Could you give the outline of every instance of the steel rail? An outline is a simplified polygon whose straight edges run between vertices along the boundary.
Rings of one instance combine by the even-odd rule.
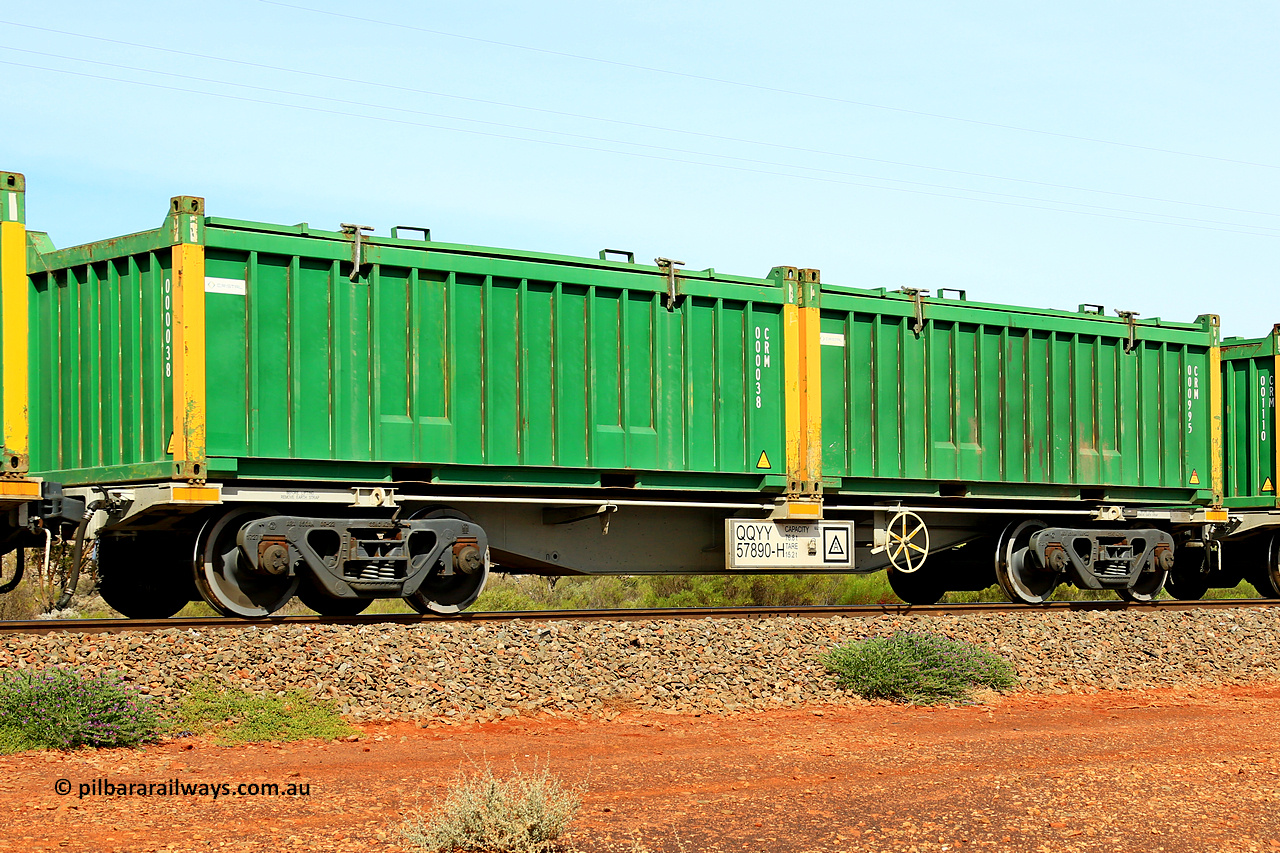
[[[390,625],[498,623],[520,621],[636,621],[722,618],[727,619],[824,618],[844,617],[867,618],[890,615],[943,616],[1013,613],[1017,614],[1113,611],[1149,612],[1206,609],[1266,608],[1280,605],[1280,599],[1216,599],[1197,601],[1170,600],[1144,603],[1117,601],[1057,601],[1035,606],[1002,602],[988,603],[920,605],[894,604],[769,607],[750,606],[736,607],[596,610],[556,610],[496,612],[467,612],[454,616],[407,614],[367,614],[345,617],[297,615],[252,620],[228,617],[201,617],[154,619],[61,619],[0,621],[0,634],[85,633],[111,633],[129,631],[240,629],[280,626],[333,625],[362,626]]]

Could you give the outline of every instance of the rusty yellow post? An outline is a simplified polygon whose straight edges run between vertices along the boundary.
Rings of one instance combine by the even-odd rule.
[[[1222,506],[1224,500],[1225,490],[1223,418],[1223,383],[1221,365],[1220,334],[1219,318],[1215,315],[1208,315],[1213,332],[1213,342],[1209,354],[1209,379],[1211,422],[1210,442],[1211,470],[1210,482],[1213,495],[1213,506]]]
[[[803,268],[800,272],[799,300],[801,352],[800,380],[802,461],[801,472],[804,492],[819,494],[822,474],[822,407],[821,360],[820,270]]]
[[[783,307],[783,338],[786,466],[788,481],[785,517],[821,518],[820,486],[822,449],[821,426],[821,369],[819,296],[820,279],[818,270],[778,267],[771,272],[771,277],[787,288],[786,303]]]
[[[1275,506],[1280,509],[1280,433],[1276,432],[1276,428],[1280,425],[1280,407],[1275,406],[1275,384],[1280,381],[1280,324],[1274,324],[1271,336],[1271,343],[1273,356],[1272,377],[1267,402],[1271,406],[1272,416],[1272,422],[1269,427],[1273,440],[1274,451],[1272,483],[1275,497]]]
[[[0,325],[0,336],[2,340],[0,378],[2,384],[3,430],[3,460],[0,471],[7,475],[29,471],[29,392],[28,315],[29,285],[27,273],[27,240],[25,224],[25,177],[19,173],[0,172]]]
[[[203,483],[207,475],[206,430],[205,255],[203,240],[203,199],[183,196],[172,199],[170,214],[170,235],[173,242],[171,276],[165,279],[166,369],[172,377],[174,425],[171,447],[174,464],[174,478]]]

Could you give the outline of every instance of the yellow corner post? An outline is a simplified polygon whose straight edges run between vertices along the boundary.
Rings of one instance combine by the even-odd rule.
[[[23,174],[0,172],[0,324],[2,342],[0,376],[3,398],[3,460],[0,471],[7,474],[29,471],[29,338],[28,321],[29,283],[27,273],[27,240],[25,224],[25,182]]]
[[[1275,324],[1272,331],[1271,338],[1273,354],[1272,377],[1268,400],[1272,408],[1272,422],[1270,427],[1273,438],[1274,453],[1272,474],[1276,508],[1280,508],[1280,433],[1276,432],[1276,428],[1280,426],[1280,408],[1275,407],[1275,384],[1280,381],[1280,324]]]
[[[1225,492],[1223,418],[1223,384],[1221,368],[1221,354],[1219,336],[1219,318],[1215,315],[1209,315],[1214,337],[1209,353],[1209,382],[1211,418],[1210,445],[1210,483],[1213,495],[1212,499],[1214,507],[1223,505]]]
[[[788,301],[783,307],[783,334],[786,465],[789,497],[812,499],[820,494],[822,445],[821,428],[821,368],[819,295],[820,291],[820,275],[818,270],[781,267],[775,269],[773,274],[788,286]]]
[[[172,276],[166,283],[166,315],[171,310],[172,349],[171,362],[167,359],[166,369],[171,369],[174,418],[172,448],[175,479],[203,482],[207,475],[206,434],[205,250],[203,243],[203,199],[184,196],[173,198],[170,213],[172,248]]]
[[[813,493],[818,494],[822,475],[822,411],[821,356],[820,270],[803,268],[800,272],[800,315],[799,328],[801,343],[800,387],[803,473],[802,480]]]

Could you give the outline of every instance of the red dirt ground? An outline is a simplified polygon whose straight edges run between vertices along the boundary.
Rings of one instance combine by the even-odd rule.
[[[463,766],[487,758],[498,772],[548,761],[553,774],[588,786],[570,843],[580,851],[951,851],[970,848],[1021,851],[1244,851],[1280,849],[1280,685],[1193,691],[1128,691],[1079,696],[999,696],[982,705],[930,709],[887,705],[806,708],[721,717],[623,713],[611,720],[539,717],[463,726],[367,725],[359,742],[220,747],[202,738],[175,739],[145,749],[0,756],[0,848],[20,850],[117,851],[408,851],[395,829],[407,814],[429,809]],[[121,782],[309,784],[310,796],[77,796],[95,778]],[[54,791],[59,778],[71,783],[67,796]]]

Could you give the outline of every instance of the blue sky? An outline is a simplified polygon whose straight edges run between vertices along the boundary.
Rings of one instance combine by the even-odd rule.
[[[777,3],[518,4],[229,0],[222,4],[44,2],[0,10],[8,126],[0,138],[0,166],[28,176],[28,223],[65,246],[155,227],[173,194],[202,195],[212,215],[290,223],[428,226],[440,240],[592,256],[606,246],[752,276],[782,264],[821,268],[824,281],[867,287],[964,288],[971,299],[1073,309],[1083,301],[1188,322],[1201,313],[1221,313],[1226,335],[1262,336],[1280,317],[1280,70],[1280,6],[1272,2],[1080,2],[1060,4],[927,2],[799,4],[780,14]]]

